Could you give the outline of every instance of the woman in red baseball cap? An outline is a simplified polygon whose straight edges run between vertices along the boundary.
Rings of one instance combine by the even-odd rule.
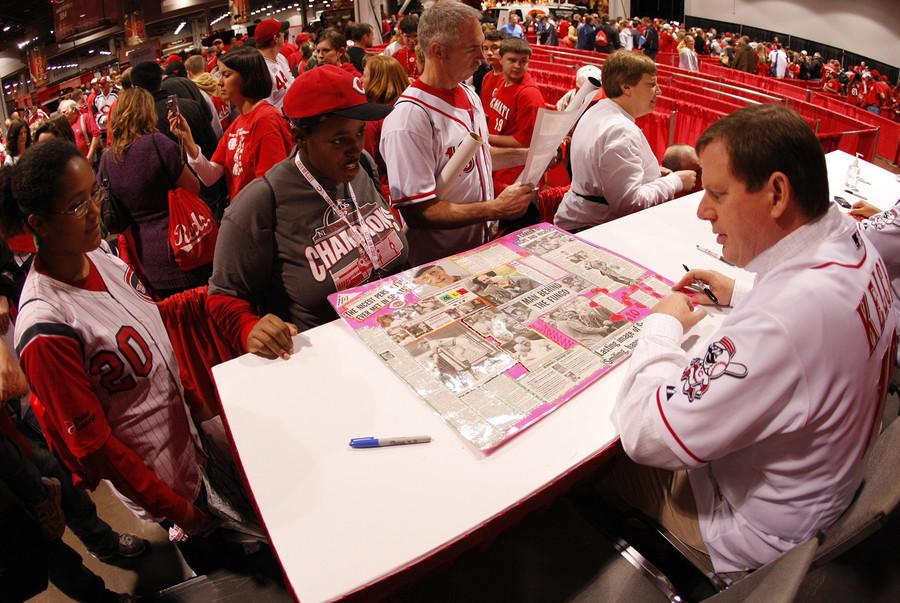
[[[384,118],[393,107],[368,103],[360,79],[334,65],[323,65],[304,73],[295,80],[285,97],[282,111],[291,121],[297,152],[245,187],[225,214],[219,233],[207,305],[219,326],[239,348],[268,357],[288,357],[292,351],[291,335],[337,318],[326,297],[331,293],[385,277],[407,267],[407,242],[401,228],[379,190],[373,159],[363,151],[365,122]]]

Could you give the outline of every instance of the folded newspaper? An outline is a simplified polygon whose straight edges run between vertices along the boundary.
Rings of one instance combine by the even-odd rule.
[[[520,230],[481,247],[362,286],[329,295],[332,305],[363,341],[465,439],[488,453],[554,410],[626,359],[636,345],[641,323],[653,305],[669,291],[672,283],[650,270],[610,250],[591,244],[547,223]]]

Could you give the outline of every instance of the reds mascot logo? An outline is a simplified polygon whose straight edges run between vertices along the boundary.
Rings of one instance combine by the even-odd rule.
[[[737,351],[734,344],[727,336],[711,344],[703,358],[693,358],[682,374],[683,385],[682,390],[690,402],[700,398],[708,391],[711,380],[727,375],[737,378],[744,378],[748,373],[746,365],[731,361]]]

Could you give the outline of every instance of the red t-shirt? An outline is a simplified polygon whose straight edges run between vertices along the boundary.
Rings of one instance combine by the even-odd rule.
[[[75,136],[75,143],[82,155],[87,156],[93,137],[99,135],[100,131],[95,122],[90,116],[85,113],[79,113],[79,116],[71,126]]]
[[[526,73],[521,82],[516,84],[508,84],[502,80],[494,87],[490,100],[484,108],[490,134],[513,136],[524,148],[530,145],[538,109],[546,106],[543,97],[529,73]],[[495,194],[512,183],[521,171],[522,166],[501,170],[495,170],[493,174]]]
[[[481,88],[479,96],[486,113],[489,102],[492,98],[492,94],[495,87],[504,81],[503,78],[502,72],[496,71],[491,71],[484,76],[482,80]]]
[[[302,52],[298,50],[287,57],[289,67],[293,73],[296,65],[300,62],[303,58]],[[298,73],[302,73],[302,68],[296,72]]]
[[[352,75],[356,77],[362,77],[362,75],[351,62],[348,61],[341,63],[340,68],[348,72]]]
[[[289,60],[290,57],[293,53],[298,52],[299,48],[293,43],[287,42],[279,51],[279,53]]]
[[[214,55],[207,60],[206,67],[206,72],[211,72],[215,70],[217,66],[218,61],[217,56]]]
[[[229,197],[233,201],[240,190],[254,179],[263,175],[274,165],[287,157],[293,145],[293,141],[287,123],[279,111],[267,102],[263,101],[247,114],[238,116],[225,132],[210,160],[225,167]]]
[[[415,50],[410,50],[404,46],[392,55],[393,58],[400,62],[407,74],[411,79],[415,79],[419,77],[419,73],[416,61]]]
[[[364,149],[374,158],[378,173],[382,195],[390,203],[390,197],[386,165],[380,151],[380,139],[384,119],[380,120],[365,121],[365,134]]]
[[[666,53],[667,52],[674,52],[677,44],[675,39],[667,32],[661,32],[659,38],[660,36],[660,52]]]

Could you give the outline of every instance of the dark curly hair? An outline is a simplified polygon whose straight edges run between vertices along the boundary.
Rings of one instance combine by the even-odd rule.
[[[11,122],[7,132],[7,150],[10,155],[14,157],[18,157],[24,153],[26,149],[31,143],[31,135],[30,130],[26,122],[17,118]],[[19,134],[23,129],[26,133],[26,141],[25,148],[21,149],[18,148],[19,141],[18,140]]]
[[[75,158],[85,159],[75,145],[63,139],[54,139],[31,146],[15,166],[4,168],[0,173],[0,227],[8,237],[23,231],[28,214],[47,212],[58,197],[60,180],[68,163]]]

